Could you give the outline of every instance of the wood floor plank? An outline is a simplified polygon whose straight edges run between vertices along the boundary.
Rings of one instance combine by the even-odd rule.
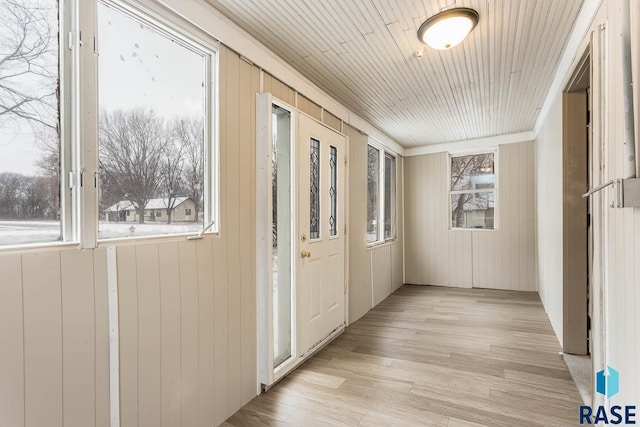
[[[405,285],[352,325],[340,336],[269,391],[257,397],[227,420],[224,426],[336,426],[426,426],[459,427],[567,426],[577,424],[576,413],[582,401],[559,352],[560,346],[536,293],[478,289],[463,289]]]

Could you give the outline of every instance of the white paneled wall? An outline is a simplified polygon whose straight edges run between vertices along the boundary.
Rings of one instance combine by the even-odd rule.
[[[196,241],[177,240],[145,244],[130,242],[117,247],[117,256],[120,345],[120,405],[122,426],[190,426],[219,424],[257,394],[256,358],[255,227],[254,209],[255,131],[255,95],[259,90],[259,70],[228,49],[220,47],[220,236]],[[109,342],[106,249],[84,250],[69,248],[0,255],[0,426],[109,426]]]
[[[2,276],[0,287],[0,340],[2,344],[0,354],[0,426],[107,426],[109,385],[106,274],[106,253],[103,249],[94,251],[56,250],[0,256],[0,269]]]
[[[536,142],[536,168],[537,226],[537,265],[538,291],[542,302],[546,310],[553,328],[561,343],[563,342],[563,318],[562,314],[563,300],[563,233],[562,229],[563,225],[562,151],[562,104],[561,97],[557,97],[544,124],[538,134]]]
[[[599,280],[599,275],[594,274],[593,300],[604,305],[602,309],[597,305],[594,309],[592,327],[594,373],[608,364],[621,373],[620,392],[609,400],[609,405],[636,405],[640,400],[640,342],[638,335],[640,328],[640,262],[640,208],[610,208],[611,189],[600,192],[604,200],[604,217],[593,217],[594,230],[602,229],[605,247],[603,257],[594,259],[594,269],[604,268],[603,283]],[[561,206],[562,189],[554,184],[562,175],[562,100],[559,92],[552,109],[546,117],[536,142],[538,162],[547,162],[546,166],[538,164],[537,184],[539,225],[538,229],[539,285],[542,302],[562,343],[562,298],[562,242],[561,238],[562,214]],[[581,46],[586,49],[592,33],[597,46],[604,27],[608,33],[608,44],[604,45],[608,60],[601,71],[597,65],[591,68],[596,80],[591,84],[595,112],[605,110],[603,115],[593,114],[592,121],[595,142],[600,141],[605,145],[605,158],[601,165],[595,165],[591,174],[601,180],[596,185],[614,178],[623,178],[625,158],[623,146],[625,125],[622,68],[622,51],[620,34],[622,13],[621,9],[622,1],[605,0]],[[606,101],[600,98],[602,88],[606,96]],[[592,59],[592,65],[600,63],[597,57]],[[600,80],[600,71],[607,74]],[[594,391],[594,400],[599,397]]]
[[[349,267],[349,322],[353,323],[403,284],[403,193],[403,174],[404,160],[401,156],[396,157],[397,179],[397,220],[398,238],[395,242],[368,248],[366,241],[367,179],[367,149],[368,137],[345,123],[345,133],[349,138],[349,191],[348,195],[349,213],[348,237],[349,241],[348,261]]]
[[[474,287],[531,291],[535,291],[535,216],[534,193],[534,144],[530,142],[500,145],[498,156],[498,231],[449,230],[447,153],[439,153],[406,158],[405,178],[406,226],[409,231],[406,235],[405,262],[405,283],[461,287]]]

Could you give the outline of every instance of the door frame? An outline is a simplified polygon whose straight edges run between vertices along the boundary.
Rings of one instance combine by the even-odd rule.
[[[267,390],[344,331],[348,318],[348,292],[349,286],[348,277],[348,233],[344,232],[344,294],[344,326],[327,337],[322,343],[306,354],[301,354],[297,344],[299,340],[296,307],[298,303],[297,282],[298,278],[297,263],[299,248],[298,244],[297,179],[299,167],[297,145],[299,118],[302,115],[345,138],[345,160],[348,154],[349,141],[346,135],[293,106],[275,97],[270,93],[256,93],[256,150],[255,169],[256,191],[256,311],[257,351],[256,356],[257,372],[256,385],[258,394]],[[272,134],[271,111],[274,104],[291,112],[292,123],[291,140],[291,166],[292,218],[292,302],[293,330],[292,356],[275,369],[273,365],[273,305],[271,248],[272,244],[272,218],[271,166]],[[347,161],[344,166],[345,208],[343,224],[348,231],[348,189],[349,165]]]
[[[588,307],[589,255],[589,234],[592,228],[588,226],[589,204],[587,199],[582,198],[582,194],[588,191],[591,173],[589,165],[590,137],[591,129],[587,128],[588,115],[587,90],[590,86],[590,52],[588,48],[583,54],[567,87],[562,94],[562,169],[563,261],[563,352],[576,355],[589,355],[588,336],[588,316],[590,311]]]

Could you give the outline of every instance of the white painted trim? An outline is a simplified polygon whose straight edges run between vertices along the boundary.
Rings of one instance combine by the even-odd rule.
[[[410,148],[405,150],[406,157],[445,152],[457,152],[468,151],[477,152],[484,149],[492,149],[500,145],[532,141],[536,138],[534,132],[529,131],[527,132],[513,133],[461,141],[428,145],[419,147]]]
[[[538,114],[534,128],[535,135],[537,135],[545,122],[548,114],[552,107],[555,99],[564,88],[572,66],[575,61],[583,52],[582,46],[589,30],[603,1],[604,0],[585,0],[577,17],[567,43],[563,52],[553,80],[543,104]]]
[[[388,149],[403,156],[406,149],[372,125],[348,109],[313,83],[265,46],[242,29],[209,4],[202,0],[194,0],[187,2],[183,0],[155,0],[186,19],[236,52],[252,61],[257,66],[268,72],[312,101],[326,109],[343,121],[366,133],[371,137],[377,140]]]
[[[110,386],[109,390],[110,396],[110,427],[120,427],[120,408],[119,404],[120,400],[119,367],[119,322],[118,315],[119,311],[118,304],[117,258],[116,255],[116,247],[110,245],[107,250],[108,313],[109,333],[109,370]]]

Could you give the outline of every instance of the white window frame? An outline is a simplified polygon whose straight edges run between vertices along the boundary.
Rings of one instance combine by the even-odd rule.
[[[77,128],[79,109],[77,98],[79,91],[79,59],[78,52],[73,49],[74,41],[74,34],[77,34],[78,20],[77,21],[78,0],[59,0],[58,11],[58,53],[59,57],[58,76],[59,80],[58,89],[58,118],[60,149],[59,185],[60,189],[59,207],[60,211],[60,239],[55,241],[45,241],[0,245],[0,252],[4,252],[23,249],[27,250],[41,248],[77,246],[79,241],[79,219],[78,208],[81,196],[78,150],[79,135]]]
[[[377,239],[371,242],[367,241],[367,247],[371,247],[393,242],[397,240],[397,217],[398,181],[397,177],[398,165],[398,158],[397,154],[385,149],[382,145],[369,139],[367,146],[367,163],[368,161],[368,148],[371,147],[378,151],[378,208],[377,231]],[[384,225],[385,187],[384,183],[385,173],[385,155],[389,155],[395,159],[395,177],[394,181],[396,197],[396,202],[393,207],[394,211],[392,227],[393,232],[391,237],[384,239]]]
[[[111,244],[115,241],[139,241],[198,235],[218,235],[220,230],[220,159],[219,124],[219,43],[209,34],[152,0],[59,0],[59,75],[60,178],[60,202],[61,240],[24,243],[0,246],[0,252],[56,247],[79,247],[88,249]],[[205,80],[206,101],[204,115],[205,137],[203,152],[205,163],[205,186],[203,194],[204,233],[181,233],[111,239],[98,239],[99,201],[98,182],[98,67],[97,10],[98,3],[106,4],[148,24],[161,33],[185,43],[208,57]]]
[[[446,204],[448,220],[448,227],[450,231],[461,231],[488,232],[497,231],[499,227],[499,159],[498,155],[499,151],[497,147],[493,148],[478,150],[469,150],[450,152],[448,153],[447,172],[447,194],[448,200]],[[467,190],[452,190],[451,185],[451,169],[452,159],[455,157],[469,156],[482,154],[493,153],[494,157],[494,171],[495,179],[494,188],[490,189],[479,189],[471,191]],[[468,193],[489,193],[494,192],[494,224],[493,228],[480,228],[458,227],[453,227],[451,196],[455,194]]]
[[[99,192],[95,190],[85,194],[85,199],[93,201],[85,204],[82,210],[83,226],[83,247],[87,248],[112,244],[119,241],[141,241],[153,239],[164,239],[178,236],[211,235],[218,235],[220,230],[219,220],[220,202],[219,93],[219,53],[218,42],[193,25],[172,14],[154,2],[146,0],[92,0],[86,14],[93,17],[93,22],[84,21],[92,30],[95,46],[99,47],[97,36],[97,3],[117,9],[133,19],[142,21],[160,34],[179,41],[187,47],[208,56],[205,72],[205,88],[204,131],[205,135],[203,151],[204,161],[204,174],[203,209],[204,219],[203,232],[174,233],[133,237],[127,236],[104,239],[98,239],[99,210],[98,206]],[[85,101],[94,107],[95,128],[87,130],[93,136],[83,149],[91,152],[90,165],[85,166],[85,170],[93,170],[96,183],[98,174],[98,137],[97,133],[98,107],[98,98],[97,57],[96,55],[93,76],[83,76],[93,80],[93,89]]]

